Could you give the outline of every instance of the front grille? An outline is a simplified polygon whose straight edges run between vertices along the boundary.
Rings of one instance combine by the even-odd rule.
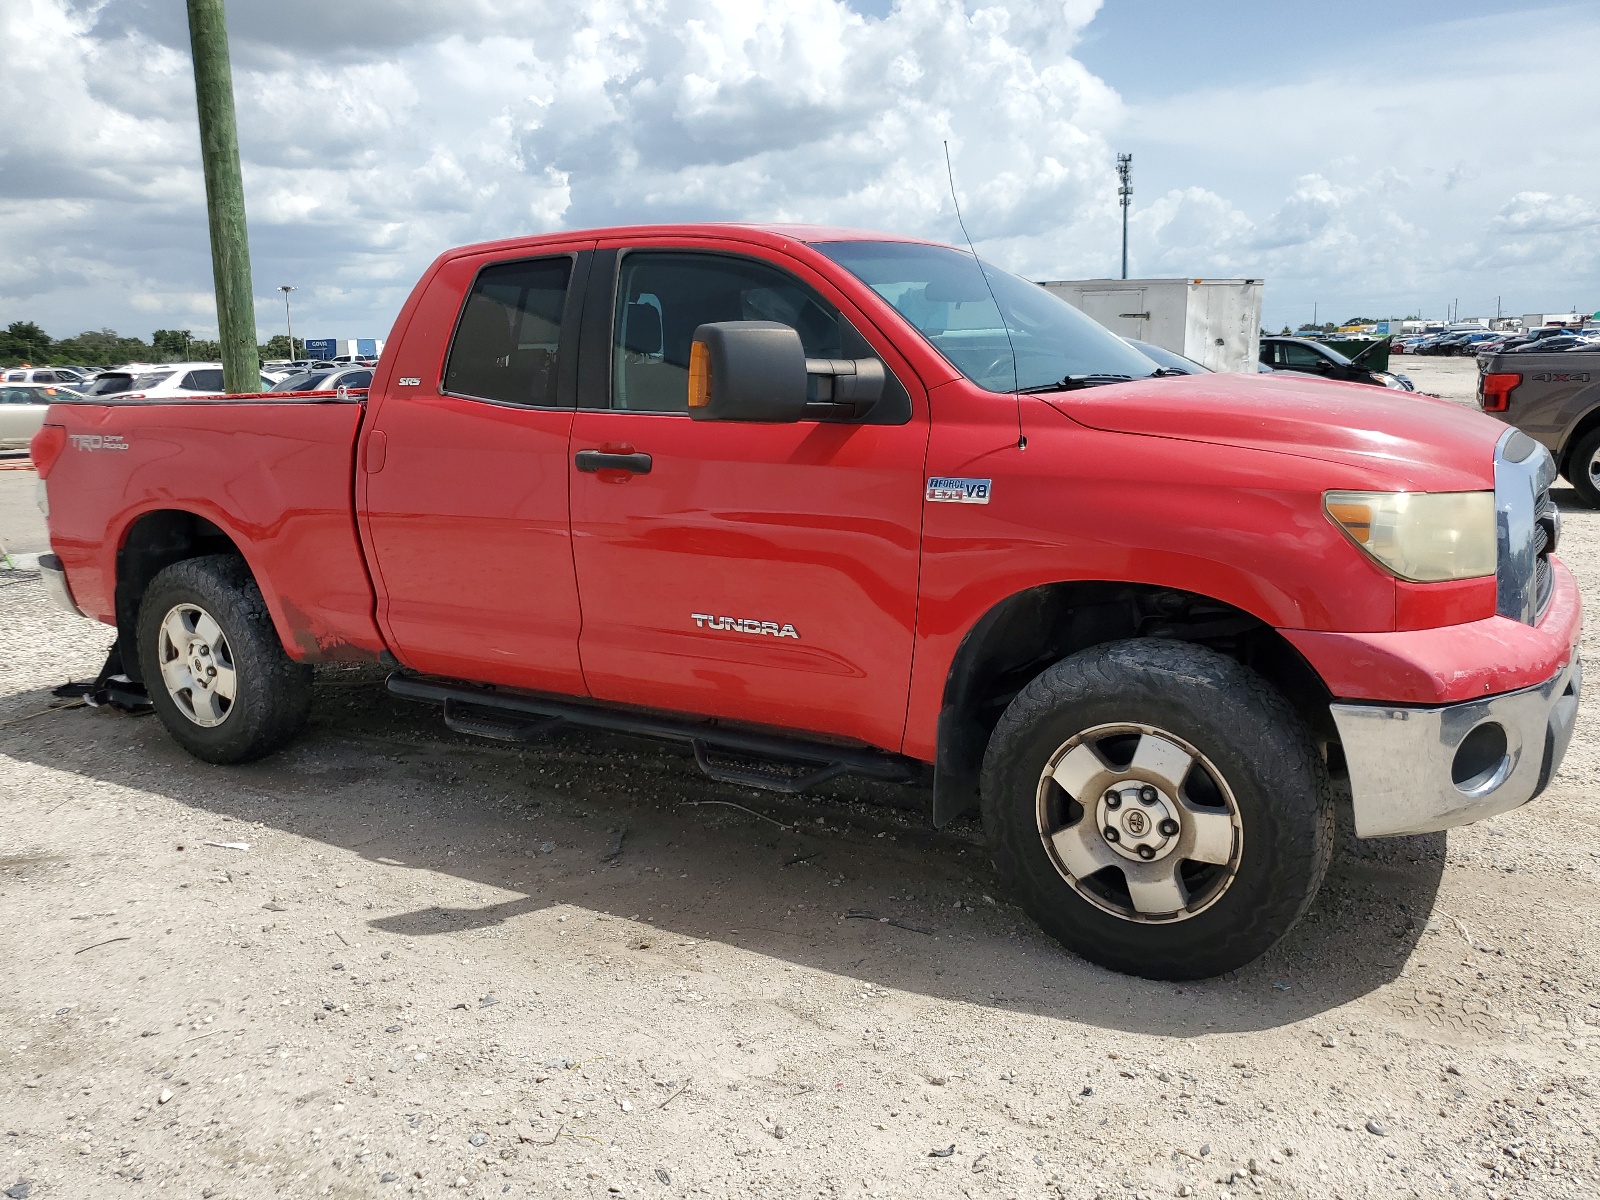
[[[1549,495],[1556,473],[1550,451],[1516,429],[1506,431],[1496,446],[1494,462],[1497,557],[1497,613],[1528,624],[1536,624],[1544,613],[1553,593],[1553,575],[1549,557],[1559,541],[1560,516]]]
[[[1548,556],[1554,549],[1558,535],[1560,516],[1547,487],[1537,496],[1536,519],[1534,530],[1536,619],[1543,616],[1553,593],[1553,574]]]

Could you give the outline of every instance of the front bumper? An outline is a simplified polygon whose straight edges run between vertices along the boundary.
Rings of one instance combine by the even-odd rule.
[[[51,552],[39,556],[37,567],[49,597],[56,606],[78,616],[86,616],[77,605],[72,595],[64,568],[59,557]]]
[[[1582,680],[1581,665],[1575,653],[1568,664],[1541,684],[1487,698],[1434,707],[1334,703],[1330,707],[1341,737],[1351,782],[1356,835],[1364,838],[1425,833],[1448,829],[1517,808],[1540,794],[1559,767],[1573,732]]]

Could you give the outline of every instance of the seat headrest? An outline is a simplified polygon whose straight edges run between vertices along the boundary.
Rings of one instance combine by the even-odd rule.
[[[631,352],[649,355],[660,355],[663,351],[663,332],[660,312],[655,306],[641,302],[633,302],[626,305],[624,347]]]

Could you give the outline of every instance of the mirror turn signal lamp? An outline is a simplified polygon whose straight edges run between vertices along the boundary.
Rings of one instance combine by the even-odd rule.
[[[1480,407],[1483,412],[1503,412],[1508,410],[1511,395],[1524,379],[1520,373],[1487,373],[1482,378],[1480,385]]]
[[[689,368],[688,408],[706,408],[710,404],[712,373],[710,350],[705,342],[696,340],[691,345]]]

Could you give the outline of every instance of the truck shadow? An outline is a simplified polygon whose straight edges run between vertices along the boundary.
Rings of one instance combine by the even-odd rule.
[[[676,938],[708,940],[887,988],[1131,1032],[1184,1036],[1272,1028],[1301,1021],[1370,993],[1396,977],[1426,926],[1444,868],[1444,835],[1360,843],[1343,827],[1329,877],[1310,912],[1283,942],[1254,964],[1219,979],[1179,985],[1128,978],[1097,968],[1063,951],[998,891],[976,822],[967,817],[941,832],[928,828],[923,790],[844,782],[812,800],[779,797],[712,784],[672,747],[590,732],[568,732],[527,750],[459,738],[445,731],[431,710],[390,698],[375,671],[322,671],[312,725],[298,742],[262,763],[216,768],[188,758],[153,720],[88,709],[51,714],[0,730],[0,752],[38,765],[159,795],[203,813],[253,822],[359,855],[381,871],[406,873],[409,891],[459,897],[461,880],[477,888],[483,904],[434,903],[382,912],[399,888],[386,886],[369,925],[376,934],[416,940],[503,926],[513,953],[522,938],[553,941],[538,914],[565,907],[634,921],[625,952]],[[0,697],[0,710],[27,713],[45,706],[45,692]]]

